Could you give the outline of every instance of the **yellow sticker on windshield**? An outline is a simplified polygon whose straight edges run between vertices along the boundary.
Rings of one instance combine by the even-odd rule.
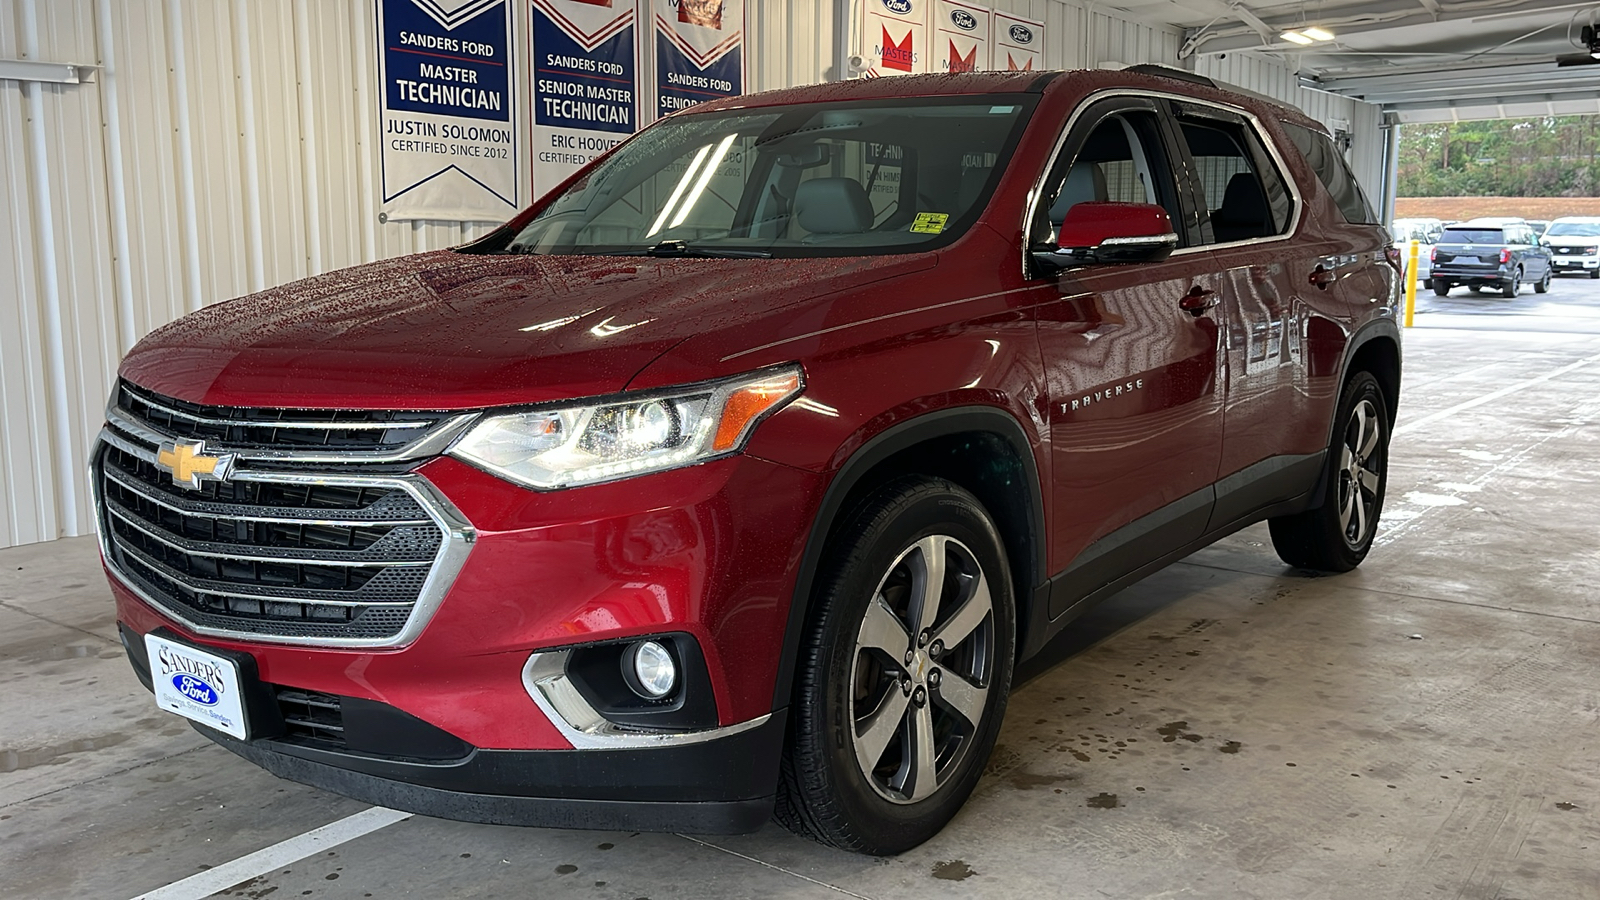
[[[922,212],[917,214],[910,228],[911,232],[918,233],[937,234],[943,231],[949,218],[949,214],[941,213]]]

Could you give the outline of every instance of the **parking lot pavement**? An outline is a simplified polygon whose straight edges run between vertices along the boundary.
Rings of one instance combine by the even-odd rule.
[[[1475,293],[1464,287],[1453,288],[1447,298],[1436,297],[1425,281],[1417,286],[1416,326],[1501,331],[1547,331],[1600,334],[1600,281],[1577,275],[1554,276],[1548,294],[1537,294],[1531,286],[1524,286],[1519,297],[1510,300],[1490,291]]]
[[[1600,608],[1596,608],[1600,393],[1600,283],[1563,280],[1545,297],[1426,300],[1406,338],[1405,379],[1384,518],[1377,545],[1364,567],[1348,575],[1315,578],[1278,564],[1264,526],[1248,529],[1138,584],[1080,622],[1020,674],[1001,738],[978,792],[943,835],[896,859],[873,859],[827,850],[774,827],[737,838],[518,829],[364,813],[365,805],[275,778],[215,746],[154,707],[117,649],[109,595],[89,537],[0,551],[0,898],[229,896],[259,898],[474,897],[1162,897],[1364,898],[1599,896],[1593,860],[1600,829]]]

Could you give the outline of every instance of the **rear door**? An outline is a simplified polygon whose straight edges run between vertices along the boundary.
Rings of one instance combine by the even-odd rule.
[[[1186,195],[1199,217],[1203,246],[1221,282],[1219,314],[1226,337],[1226,396],[1216,507],[1209,527],[1220,527],[1301,490],[1300,484],[1316,479],[1325,439],[1326,399],[1313,393],[1307,377],[1308,301],[1325,302],[1328,291],[1345,292],[1344,280],[1359,277],[1361,260],[1352,247],[1333,241],[1297,238],[1296,229],[1306,214],[1299,190],[1285,173],[1283,162],[1270,151],[1255,119],[1241,112],[1188,102],[1174,104],[1175,120],[1190,177]]]

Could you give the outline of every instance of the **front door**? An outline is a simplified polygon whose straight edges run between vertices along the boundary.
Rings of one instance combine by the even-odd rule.
[[[1050,616],[1057,617],[1100,587],[1137,567],[1200,537],[1210,513],[1222,437],[1222,339],[1214,306],[1221,286],[1209,267],[1209,254],[1197,248],[1156,263],[1089,264],[1056,275],[1054,300],[1039,307],[1039,334],[1046,365],[1053,480],[1050,555],[1052,572],[1065,572],[1052,587]],[[1181,211],[1171,173],[1171,154],[1153,101],[1130,98],[1103,102],[1087,110],[1069,136],[1042,193],[1050,221],[1036,216],[1033,242],[1045,242],[1072,204],[1089,200],[1158,203],[1178,222]],[[1190,295],[1201,299],[1193,313],[1179,305]]]

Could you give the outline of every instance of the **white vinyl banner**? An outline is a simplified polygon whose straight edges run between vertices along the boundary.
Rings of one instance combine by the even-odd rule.
[[[930,71],[928,60],[927,0],[862,0],[864,13],[862,38],[863,77],[879,77],[887,75],[922,73]]]
[[[378,5],[381,92],[381,212],[386,220],[417,219],[500,222],[516,212],[521,204],[517,171],[519,133],[515,122],[510,0],[382,0]]]
[[[745,0],[653,0],[654,49],[656,62],[656,112],[659,117],[707,100],[742,94],[744,90]]]
[[[638,129],[639,106],[638,17],[634,0],[531,0],[533,130],[532,169],[535,195],[547,193],[585,164],[627,138]]]
[[[991,11],[986,7],[956,0],[934,0],[932,28],[933,34],[931,52],[933,56],[932,72],[956,73],[986,70],[991,67],[990,46]]]
[[[995,11],[993,18],[993,68],[997,70],[1038,70],[1043,68],[1044,40],[1044,23],[1003,12]]]

